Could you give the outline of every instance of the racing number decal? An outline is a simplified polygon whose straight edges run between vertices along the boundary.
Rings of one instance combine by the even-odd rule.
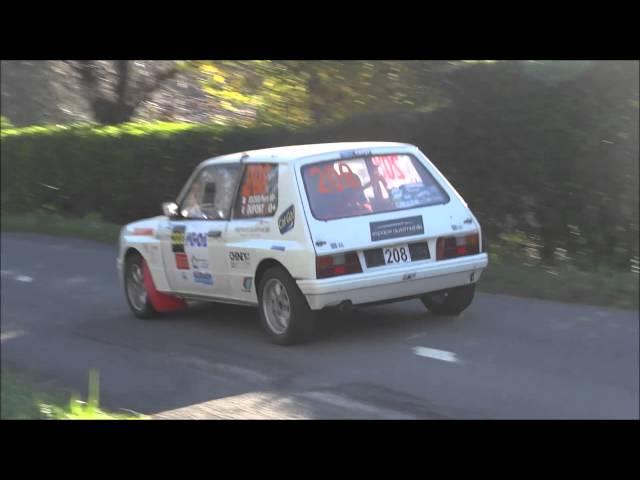
[[[382,174],[383,178],[388,180],[401,179],[406,179],[405,175],[402,170],[398,165],[398,155],[388,155],[386,156],[380,156],[372,157],[372,161],[373,165],[378,167]]]
[[[402,262],[407,262],[408,259],[407,250],[403,247],[398,248],[392,248],[384,249],[384,253],[386,256],[386,260],[385,258],[387,264],[398,263],[402,260]]]
[[[347,189],[353,189],[361,187],[357,176],[353,173],[348,165],[344,163],[339,163],[339,173],[335,171],[333,164],[329,163],[322,168],[316,166],[310,169],[309,173],[310,177],[317,176],[318,180],[316,187],[317,192],[323,194],[329,194],[337,192],[341,192]]]

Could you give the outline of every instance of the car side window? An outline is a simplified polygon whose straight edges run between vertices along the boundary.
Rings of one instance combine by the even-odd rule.
[[[188,219],[198,219],[219,220],[228,218],[240,173],[240,165],[211,165],[203,169],[193,181],[182,202],[180,209],[181,216]]]
[[[240,186],[234,209],[234,218],[242,219],[273,216],[277,210],[278,204],[278,164],[268,163],[266,164],[247,164],[244,173]]]

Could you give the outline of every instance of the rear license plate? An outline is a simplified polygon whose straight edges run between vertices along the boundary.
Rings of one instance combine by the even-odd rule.
[[[411,257],[409,248],[407,244],[402,245],[383,248],[383,252],[384,260],[386,265],[409,263],[411,262]]]

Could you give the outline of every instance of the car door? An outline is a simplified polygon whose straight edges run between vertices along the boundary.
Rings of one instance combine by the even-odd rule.
[[[227,253],[229,269],[228,274],[231,291],[230,296],[238,301],[253,302],[257,299],[253,278],[255,270],[261,257],[261,252],[274,246],[273,238],[275,233],[272,229],[274,222],[274,216],[278,210],[278,177],[279,165],[275,163],[256,163],[246,163],[234,206],[226,240]]]
[[[240,164],[215,164],[203,166],[193,178],[184,195],[178,202],[179,216],[169,219],[162,243],[163,257],[168,282],[173,292],[216,298],[225,298],[229,295],[228,264],[226,260],[225,243],[231,205],[236,191],[240,172]]]

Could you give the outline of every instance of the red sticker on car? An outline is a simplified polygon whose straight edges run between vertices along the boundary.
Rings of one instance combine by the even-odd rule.
[[[254,164],[247,165],[242,185],[240,191],[240,205],[236,212],[237,215],[242,218],[248,218],[273,215],[277,209],[277,165],[269,164]]]
[[[244,183],[241,190],[241,194],[243,197],[247,197],[255,195],[263,195],[267,193],[268,181],[268,177],[269,173],[273,167],[270,165],[254,164],[246,166],[246,175]]]
[[[190,269],[188,259],[186,253],[175,253],[175,256],[176,268],[182,270],[188,270]]]
[[[398,155],[388,155],[384,156],[376,156],[372,157],[372,161],[373,165],[379,167],[379,171],[383,177],[388,180],[405,179],[405,175],[398,163],[399,160]]]
[[[133,231],[133,235],[136,236],[150,236],[154,235],[154,229],[152,228],[135,228]]]

